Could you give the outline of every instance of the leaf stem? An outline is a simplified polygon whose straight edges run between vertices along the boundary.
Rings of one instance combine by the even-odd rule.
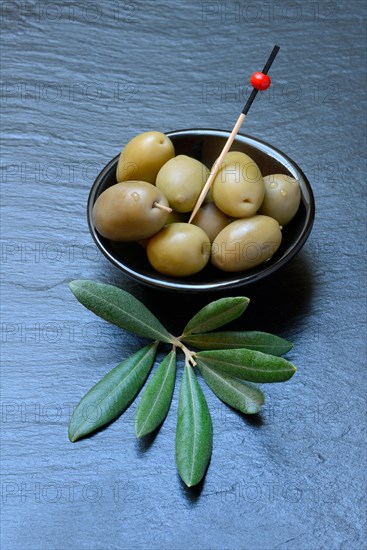
[[[173,346],[181,349],[185,356],[185,364],[194,367],[198,364],[197,363],[194,358],[196,354],[192,351],[187,348],[179,339],[173,336],[172,335],[173,341]]]

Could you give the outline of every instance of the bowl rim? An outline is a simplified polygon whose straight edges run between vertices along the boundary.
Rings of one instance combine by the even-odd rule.
[[[231,273],[228,280],[218,281],[212,283],[200,282],[188,283],[155,279],[125,265],[106,249],[92,222],[92,209],[102,183],[106,175],[119,158],[120,153],[110,160],[97,176],[90,190],[87,203],[87,218],[89,230],[96,245],[106,258],[114,265],[130,277],[143,284],[160,289],[175,291],[179,290],[193,292],[225,290],[247,285],[258,281],[270,275],[288,263],[302,248],[309,236],[314,222],[315,212],[315,202],[312,188],[306,176],[299,166],[286,154],[272,145],[260,139],[239,132],[236,137],[242,142],[254,147],[273,158],[287,168],[295,177],[301,181],[302,193],[307,202],[306,216],[302,233],[281,257],[267,266],[264,262],[262,270],[246,275],[246,270],[238,275]],[[229,138],[230,132],[225,130],[204,128],[190,128],[164,132],[169,138],[183,136],[187,137],[189,134],[220,137]]]

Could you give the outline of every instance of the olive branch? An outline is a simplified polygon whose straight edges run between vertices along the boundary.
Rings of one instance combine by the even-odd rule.
[[[114,286],[86,280],[77,280],[70,283],[70,289],[80,303],[103,319],[123,329],[153,341],[120,363],[93,386],[77,405],[72,415],[69,426],[69,440],[73,442],[91,433],[120,416],[135,399],[146,381],[154,363],[159,343],[170,344],[172,348],[159,365],[150,379],[136,409],[134,421],[135,433],[140,438],[151,433],[162,424],[169,411],[175,385],[177,363],[176,358],[178,349],[184,354],[185,362],[178,403],[176,435],[176,462],[180,476],[187,486],[197,485],[204,476],[212,454],[213,430],[212,422],[206,399],[193,369],[198,370],[209,387],[223,402],[245,414],[256,414],[264,403],[264,396],[257,383],[283,382],[291,378],[296,370],[293,364],[280,356],[291,350],[291,343],[275,335],[257,331],[237,332],[229,331],[217,333],[217,329],[242,315],[249,303],[249,299],[245,297],[222,298],[210,303],[199,311],[187,324],[179,337],[173,336],[143,303],[127,292]]]

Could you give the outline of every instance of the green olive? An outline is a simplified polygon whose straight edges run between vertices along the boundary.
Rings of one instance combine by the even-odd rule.
[[[263,179],[259,168],[255,162],[247,155],[243,153],[234,151],[226,155],[218,173],[213,181],[212,190],[213,199],[218,208],[228,215],[237,218],[246,218],[255,215],[263,200],[265,191]]]
[[[202,270],[209,260],[211,244],[209,239],[203,230],[194,225],[186,223],[174,223],[165,226],[162,230],[150,239],[147,248],[147,253],[149,261],[154,268],[161,274],[173,276],[188,276],[196,273]]]
[[[132,241],[144,239],[150,237],[159,231],[165,223],[169,212],[158,205],[168,208],[168,202],[160,190],[153,185],[143,181],[126,181],[114,185],[105,190],[97,199],[93,208],[93,223],[99,233],[110,240],[119,241]]]
[[[140,134],[129,141],[122,151],[119,158],[117,167],[116,176],[118,182],[133,180],[145,181],[154,184],[158,173],[161,167],[170,159],[174,157],[175,153],[173,144],[169,137],[160,132],[155,131],[151,131]]]
[[[244,271],[252,268],[264,262],[272,256],[280,246],[282,238],[281,230],[278,222],[269,216],[257,215],[250,218],[235,220],[223,229],[217,236],[212,245],[211,261],[213,265],[224,271],[231,272]]]
[[[193,224],[203,229],[208,236],[211,241],[213,241],[219,232],[225,227],[229,224],[229,218],[220,210],[216,206],[213,202],[208,202],[210,203],[205,204],[200,208],[195,216],[192,221]]]
[[[290,222],[297,212],[300,203],[301,193],[299,182],[292,177],[282,174],[275,174],[264,177],[265,190],[265,194],[263,202],[260,208],[259,213],[269,216],[275,219],[283,226]]]
[[[210,188],[207,193],[204,200],[204,203],[209,203],[213,202],[212,191],[212,189]]]
[[[209,175],[209,171],[207,167],[196,159],[183,155],[179,155],[174,158],[170,159],[160,170],[157,176],[156,185],[164,194],[167,198],[172,209],[177,212],[190,212],[194,207],[201,191]]]

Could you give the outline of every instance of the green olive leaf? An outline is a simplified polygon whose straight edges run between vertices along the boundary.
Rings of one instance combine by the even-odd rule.
[[[230,298],[223,298],[210,303],[204,307],[195,315],[192,318],[185,327],[181,339],[185,338],[189,335],[199,333],[206,333],[222,326],[239,317],[244,312],[248,305],[250,300],[245,297],[234,297]]]
[[[291,378],[296,371],[296,367],[291,363],[283,358],[248,349],[234,349],[232,350],[199,351],[195,355],[197,359],[201,359],[210,367],[214,370],[236,378],[252,382],[265,383],[282,382]]]
[[[212,440],[213,432],[212,423],[208,407],[203,393],[191,366],[185,366],[181,384],[178,408],[178,415],[176,433],[176,460],[179,473],[182,479],[188,487],[195,485],[200,482],[204,475],[210,460],[212,449]]]
[[[175,383],[176,371],[176,353],[173,349],[165,358],[159,366],[149,382],[136,410],[134,421],[136,437],[140,438],[150,433],[158,427],[164,420],[170,408]]]
[[[94,313],[103,319],[121,328],[134,333],[140,336],[168,343],[174,342],[174,339],[154,315],[137,299],[127,292],[112,285],[105,284],[87,280],[75,280],[70,282],[69,287],[79,302]]]
[[[241,381],[211,368],[202,360],[198,358],[197,365],[205,381],[213,392],[225,403],[245,414],[253,414],[258,413],[264,403],[264,396],[262,392],[256,385],[249,382]]]
[[[225,332],[217,332],[202,334],[196,334],[190,335],[182,339],[185,345],[192,346],[197,349],[202,350],[233,349],[245,348],[260,351],[264,353],[273,355],[280,356],[288,352],[294,345],[290,342],[273,334],[257,331],[245,331],[241,332],[231,331]]]
[[[95,385],[89,391],[78,404],[71,418],[69,426],[69,438],[71,443],[92,432],[121,415],[134,400],[144,383],[153,365],[158,342],[155,342],[144,347],[119,364],[109,372]]]

